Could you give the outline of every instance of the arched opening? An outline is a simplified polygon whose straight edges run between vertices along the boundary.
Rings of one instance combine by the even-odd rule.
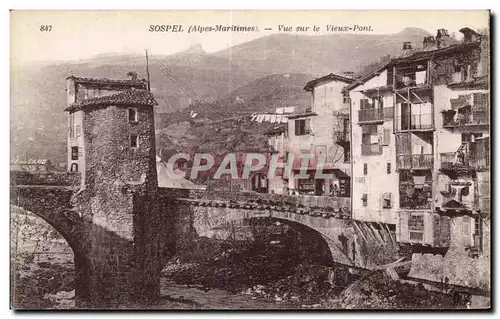
[[[257,173],[252,176],[251,180],[252,190],[253,191],[260,193],[268,193],[268,179],[266,174],[262,173]]]
[[[70,172],[78,172],[78,164],[76,163],[72,163],[70,167]]]
[[[76,298],[80,298],[86,294],[77,282],[81,281],[87,273],[88,262],[83,256],[50,222],[39,216],[20,207],[11,205],[11,262],[12,306],[19,309],[62,308],[70,308],[74,306]]]
[[[233,215],[232,220],[212,228],[208,231],[203,230],[203,236],[199,236],[194,239],[191,246],[178,251],[164,269],[162,280],[184,285],[199,285],[209,288],[215,288],[237,292],[246,291],[259,287],[266,287],[274,297],[275,289],[278,296],[282,296],[287,288],[295,294],[292,302],[315,303],[317,297],[323,294],[340,291],[350,279],[347,268],[334,263],[327,239],[320,233],[309,226],[278,217],[246,217],[242,214],[241,219]]]

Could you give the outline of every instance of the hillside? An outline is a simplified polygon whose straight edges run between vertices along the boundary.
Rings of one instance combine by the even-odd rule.
[[[407,28],[401,32],[389,35],[353,35],[301,36],[285,34],[276,34],[261,38],[213,53],[206,53],[200,45],[195,45],[187,50],[167,56],[150,55],[150,71],[152,91],[159,101],[157,124],[159,130],[181,120],[189,120],[189,107],[207,114],[198,116],[215,117],[207,113],[217,114],[218,118],[252,110],[270,110],[281,105],[307,105],[309,98],[302,88],[306,82],[317,76],[346,70],[361,71],[363,67],[378,61],[382,56],[398,54],[403,41],[419,43],[427,32],[417,28]],[[55,162],[66,162],[66,117],[62,110],[66,107],[65,78],[70,75],[90,77],[124,78],[126,73],[132,70],[138,72],[141,78],[145,77],[145,60],[143,56],[108,53],[75,62],[62,62],[27,65],[11,69],[11,158],[21,157],[48,158]],[[235,103],[236,97],[241,98],[244,102]]]

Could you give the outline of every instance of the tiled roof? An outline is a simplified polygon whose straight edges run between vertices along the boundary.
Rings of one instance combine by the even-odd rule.
[[[366,75],[355,81],[344,88],[343,91],[350,91],[358,86],[363,84],[374,77],[379,75],[387,68],[388,64],[385,64],[385,65],[370,73],[369,73]]]
[[[466,81],[457,83],[449,84],[448,87],[454,89],[468,89],[466,88],[472,89],[476,88],[477,89],[488,89],[489,87],[489,81],[487,76],[483,76],[483,77],[476,78],[472,81]]]
[[[274,135],[279,134],[286,131],[287,127],[287,124],[281,124],[273,127],[264,132],[264,135]]]
[[[74,111],[79,109],[83,109],[88,107],[97,106],[125,105],[130,106],[153,106],[158,104],[152,93],[146,90],[129,89],[115,94],[84,100],[79,103],[74,104],[67,108],[66,111]]]
[[[447,47],[433,50],[417,52],[407,57],[398,58],[391,60],[390,64],[392,65],[396,64],[405,63],[410,63],[430,59],[437,55],[440,55],[468,49],[473,48],[479,46],[480,42],[474,42],[472,43],[451,45]]]
[[[344,82],[348,84],[349,84],[355,81],[354,79],[345,77],[331,73],[327,75],[310,81],[305,85],[304,90],[309,91],[311,91],[316,84],[323,81],[330,80],[336,80]]]
[[[72,79],[77,83],[87,84],[110,85],[121,85],[139,88],[144,88],[144,90],[147,86],[147,82],[146,81],[138,80],[121,80],[102,78],[95,78],[77,77],[71,76],[66,79]]]
[[[308,112],[292,114],[288,117],[290,119],[294,119],[304,117],[316,116],[318,115],[317,113],[308,111]]]

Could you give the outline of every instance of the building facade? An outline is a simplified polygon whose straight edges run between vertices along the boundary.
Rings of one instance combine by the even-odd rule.
[[[288,126],[287,153],[294,156],[293,168],[288,180],[289,193],[322,196],[337,196],[350,197],[350,146],[347,140],[349,124],[349,107],[342,92],[344,87],[355,81],[351,78],[333,74],[328,75],[308,82],[304,89],[311,92],[311,107],[302,113],[293,114],[288,117]],[[297,178],[301,170],[301,156],[309,159],[307,171],[308,178]],[[325,178],[316,174],[320,167],[323,174],[331,175],[331,178]]]
[[[437,35],[424,37],[423,49],[416,52],[409,43],[404,42],[402,56],[392,60],[383,68],[348,87],[352,102],[353,176],[353,219],[394,224],[399,245],[407,248],[413,253],[412,274],[429,279],[485,288],[489,287],[490,167],[489,38],[468,28],[462,28],[463,40],[459,43],[450,37],[445,29],[438,30]]]
[[[398,176],[396,171],[395,140],[393,132],[394,121],[393,106],[393,96],[392,87],[387,85],[389,71],[384,67],[364,77],[346,88],[351,98],[352,142],[352,171],[353,175],[352,192],[353,219],[364,222],[375,223],[384,223],[394,230],[396,223],[396,213],[399,207]]]
[[[85,142],[83,134],[83,129],[85,113],[83,110],[72,106],[80,104],[87,100],[108,96],[131,89],[147,90],[147,81],[137,80],[137,74],[130,71],[128,80],[116,80],[88,78],[77,77],[71,76],[67,78],[67,84],[68,126],[67,144],[68,164],[68,171],[73,172],[82,172],[82,181],[84,183],[86,166],[85,155],[86,157]]]

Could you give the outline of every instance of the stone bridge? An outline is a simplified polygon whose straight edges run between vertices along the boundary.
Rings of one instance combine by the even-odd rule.
[[[107,186],[106,192],[97,193],[79,186],[79,176],[68,173],[32,174],[25,172],[11,172],[11,204],[25,209],[42,218],[62,235],[73,250],[76,270],[76,296],[77,308],[130,307],[133,300],[143,303],[152,302],[159,296],[160,271],[176,251],[187,249],[194,238],[210,234],[211,230],[231,221],[267,217],[282,221],[293,227],[301,227],[317,235],[323,247],[327,247],[332,262],[365,269],[375,267],[381,254],[386,260],[395,260],[397,247],[392,230],[353,224],[350,218],[350,198],[309,197],[267,194],[227,192],[210,192],[194,190],[155,188],[146,190],[140,185],[115,183]],[[359,232],[360,227],[368,227],[365,232]]]

